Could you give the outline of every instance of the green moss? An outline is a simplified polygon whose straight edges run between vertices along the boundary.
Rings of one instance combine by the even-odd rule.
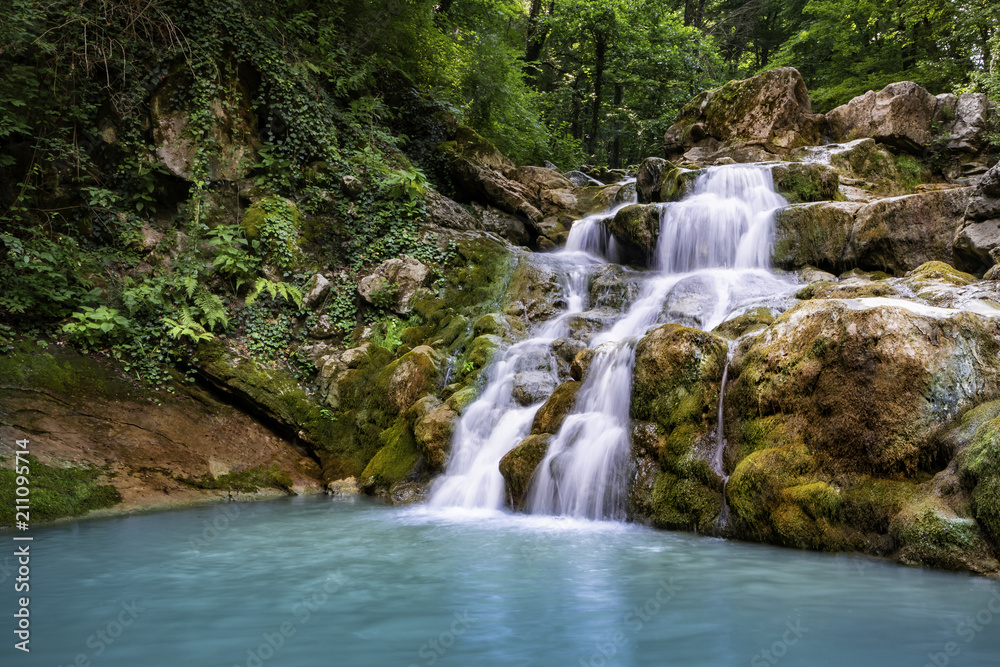
[[[843,494],[844,500],[843,510],[845,522],[863,532],[870,533],[884,534],[888,532],[891,519],[903,509],[906,505],[919,491],[916,483],[908,481],[876,479],[871,478],[854,485]]]
[[[534,472],[545,456],[551,438],[550,434],[534,434],[523,440],[503,457],[499,464],[499,469],[504,478],[507,488],[508,498],[514,508],[518,509],[523,506],[524,497]]]
[[[570,380],[560,384],[554,391],[535,415],[532,426],[532,434],[548,433],[553,434],[558,432],[565,418],[569,413],[574,405],[576,396],[582,383],[578,381]]]
[[[711,532],[717,520],[722,507],[722,493],[692,479],[680,478],[668,472],[662,472],[657,475],[652,492],[652,519],[655,526],[662,528],[695,530],[701,533]]]
[[[392,426],[381,433],[379,437],[383,446],[370,461],[361,474],[364,485],[372,484],[377,489],[386,489],[408,477],[413,471],[420,458],[420,452],[410,427],[406,419],[400,418]]]
[[[900,547],[899,558],[905,562],[913,564],[922,564],[949,569],[968,569],[987,571],[997,568],[997,564],[975,520],[955,515],[938,496],[928,494],[914,498],[892,521],[889,533]]]
[[[730,339],[735,339],[749,332],[763,329],[772,324],[775,318],[768,308],[758,307],[721,324],[711,333]]]
[[[27,456],[27,460],[30,495],[29,521],[35,523],[49,521],[65,517],[79,516],[91,510],[112,507],[122,501],[122,496],[113,485],[101,483],[107,474],[95,466],[75,467],[56,467],[42,464],[33,456]],[[0,527],[13,526],[16,519],[14,501],[18,475],[16,469],[0,468],[0,497],[5,499],[0,509]],[[17,461],[13,459],[4,459],[4,463],[13,467]],[[16,467],[24,467],[23,459]]]
[[[996,547],[1000,548],[1000,401],[994,401],[977,407],[964,415],[959,430],[959,443],[967,446],[958,457],[958,469],[963,485],[971,491],[973,515],[982,526]]]
[[[0,354],[0,384],[81,396],[97,396],[110,399],[123,399],[140,390],[153,394],[151,390],[138,388],[130,382],[114,367],[95,358],[81,355],[72,350],[53,347],[43,350],[31,340],[22,339],[13,343],[13,350],[5,354]]]
[[[198,479],[190,478],[178,478],[178,480],[195,488],[210,489],[251,493],[255,492],[262,488],[276,488],[286,490],[290,490],[293,484],[292,476],[276,464],[267,467],[261,466],[235,471],[216,477],[206,477]]]
[[[958,286],[971,284],[977,281],[975,276],[958,270],[942,261],[931,261],[923,264],[909,272],[905,275],[906,281],[919,290],[920,284],[929,281],[939,281]]]
[[[839,177],[836,171],[824,165],[813,163],[783,163],[772,168],[775,190],[787,198],[790,203],[799,203],[843,200],[839,190]]]

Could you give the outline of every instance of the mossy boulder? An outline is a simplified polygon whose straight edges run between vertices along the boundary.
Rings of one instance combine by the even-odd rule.
[[[548,434],[533,434],[523,440],[500,460],[499,469],[501,474],[505,480],[508,498],[515,509],[519,509],[523,506],[530,481],[536,469],[545,457],[552,436]]]
[[[418,346],[385,368],[381,374],[386,379],[385,384],[386,398],[389,404],[398,413],[405,411],[420,397],[434,390],[438,373],[437,356],[434,350],[427,346]]]
[[[572,409],[578,392],[582,383],[573,379],[559,384],[535,415],[532,425],[531,433],[535,435],[547,433],[554,434],[558,432],[563,422]]]
[[[626,254],[627,260],[643,265],[650,265],[654,254],[660,229],[660,206],[653,204],[634,204],[621,209],[615,216],[604,223]]]
[[[939,466],[944,455],[939,439],[940,427],[983,396],[997,390],[1000,367],[997,321],[962,311],[913,311],[902,302],[860,299],[856,300],[814,300],[801,303],[783,314],[734,359],[733,374],[738,376],[725,396],[730,423],[773,416],[781,418],[787,438],[804,444],[834,468],[869,474],[910,474]]]
[[[820,114],[813,114],[807,88],[799,72],[793,68],[786,67],[769,71],[748,79],[731,81],[720,88],[700,94],[683,107],[676,122],[665,132],[664,147],[667,158],[679,154],[694,146],[705,145],[713,141],[742,146],[758,146],[767,151],[776,153],[804,145],[815,145],[821,143],[826,119]]]
[[[712,334],[668,323],[653,330],[637,344],[630,413],[635,420],[652,423],[652,432],[644,449],[657,460],[661,472],[656,477],[650,501],[651,520],[658,526],[707,532],[715,523],[722,505],[722,481],[713,469],[711,463],[717,439],[713,437],[719,396],[719,389],[727,354],[726,343]]]
[[[416,419],[413,430],[416,442],[429,468],[433,471],[439,471],[444,469],[450,451],[452,439],[458,419],[458,413],[447,404],[443,403],[432,397],[426,397],[437,404]]]
[[[302,225],[302,216],[296,204],[288,199],[277,197],[263,197],[248,208],[240,221],[240,225],[248,239],[260,241],[266,253],[265,261],[280,270],[287,270],[299,266],[302,261],[302,254],[299,243]]]
[[[848,268],[842,256],[850,238],[856,214],[864,205],[852,202],[821,202],[795,205],[783,209],[776,215],[776,233],[771,259],[778,268],[793,270],[809,265],[835,272]]]
[[[414,437],[412,429],[405,418],[399,418],[391,427],[383,431],[379,436],[382,446],[372,458],[361,474],[361,486],[369,493],[386,492],[395,484],[412,476],[421,458],[420,450]]]
[[[974,516],[991,540],[995,549],[1000,553],[1000,401],[992,401],[979,406],[963,415],[956,437],[956,444],[963,449],[958,456],[958,470],[963,484],[971,495],[971,508]]]
[[[774,165],[771,169],[774,186],[776,191],[784,196],[791,203],[800,203],[826,201],[833,201],[841,198],[839,187],[839,176],[836,170],[831,167],[816,163],[790,162],[784,162]]]
[[[969,570],[980,572],[996,572],[1000,567],[993,550],[986,540],[980,527],[973,518],[959,515],[939,497],[929,492],[915,498],[902,509],[893,519],[890,526],[890,534],[900,548],[897,558],[907,564],[932,566],[946,569]]]
[[[715,335],[730,339],[735,339],[755,331],[761,330],[773,323],[775,316],[768,307],[757,307],[722,323],[712,331]]]
[[[827,164],[839,172],[841,182],[852,183],[879,195],[900,195],[906,192],[905,180],[897,167],[896,158],[882,147],[872,138],[862,138],[843,143],[801,148],[793,152],[790,157],[797,160]]]
[[[940,261],[931,261],[925,263],[905,274],[906,283],[919,292],[921,287],[925,286],[929,283],[943,283],[954,286],[963,286],[975,283],[977,279],[974,275],[958,270],[952,266]]]

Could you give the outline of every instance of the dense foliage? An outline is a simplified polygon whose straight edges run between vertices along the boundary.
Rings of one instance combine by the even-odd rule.
[[[359,271],[404,252],[437,264],[449,255],[422,241],[415,230],[425,212],[422,195],[429,183],[448,191],[435,147],[455,120],[469,124],[521,164],[551,160],[566,170],[585,162],[621,167],[659,152],[662,136],[682,104],[704,88],[786,63],[801,69],[821,110],[894,80],[913,79],[933,91],[976,90],[1000,94],[1000,46],[995,9],[988,0],[902,0],[893,4],[861,0],[377,0],[7,0],[0,28],[0,317],[34,334],[63,336],[88,349],[111,349],[142,376],[161,383],[163,364],[186,354],[188,346],[218,335],[236,335],[253,354],[277,356],[295,346],[286,324],[302,317],[301,298],[310,272],[325,268],[338,277],[326,312],[341,335],[359,323],[352,287]],[[157,150],[178,109],[182,131],[174,140],[192,148],[180,168]],[[246,212],[239,205],[248,192],[255,204]],[[296,372],[301,366],[290,353],[286,361]],[[11,329],[0,327],[0,350]]]

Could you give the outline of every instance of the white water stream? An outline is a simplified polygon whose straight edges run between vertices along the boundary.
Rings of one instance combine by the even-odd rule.
[[[788,202],[774,192],[770,172],[766,168],[737,165],[708,169],[697,180],[692,194],[680,202],[661,205],[661,226],[655,257],[655,271],[645,280],[638,298],[611,326],[584,342],[596,352],[576,399],[575,407],[549,445],[547,455],[535,473],[526,503],[527,512],[596,519],[623,519],[631,474],[629,405],[636,344],[649,329],[660,323],[675,322],[708,330],[753,307],[778,303],[792,291],[794,281],[769,271],[774,212]],[[611,212],[578,220],[572,228],[566,248],[545,257],[556,267],[563,266],[568,310],[543,325],[533,338],[508,347],[493,364],[482,396],[467,409],[459,423],[446,473],[436,483],[429,502],[433,506],[500,508],[504,502],[504,483],[498,469],[499,460],[529,434],[534,415],[542,405],[519,406],[512,395],[516,373],[539,368],[539,359],[549,359],[550,373],[555,374],[556,363],[549,350],[553,341],[570,333],[568,321],[587,307],[588,279],[601,263],[618,259],[614,243],[601,223]]]

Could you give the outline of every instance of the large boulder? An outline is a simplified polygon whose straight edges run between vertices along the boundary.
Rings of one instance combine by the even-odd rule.
[[[821,114],[813,114],[807,88],[799,72],[793,68],[787,67],[769,71],[748,79],[729,82],[720,88],[705,92],[695,98],[683,108],[675,124],[666,131],[664,141],[665,152],[668,157],[680,154],[693,147],[715,148],[721,143],[735,147],[757,147],[768,153],[782,153],[794,147],[821,143],[825,121]]]
[[[986,95],[981,93],[964,93],[958,96],[948,93],[937,95],[937,106],[935,112],[934,121],[940,125],[940,137],[945,141],[949,151],[968,155],[978,153],[983,147],[989,115],[989,102]]]
[[[477,219],[458,203],[432,189],[427,189],[424,198],[429,219],[433,224],[450,229],[461,230],[469,230],[477,228]]]
[[[961,226],[970,192],[970,188],[956,188],[883,199],[869,204],[858,210],[844,257],[846,264],[870,270],[875,269],[901,275],[932,259],[955,265],[953,246],[956,230]]]
[[[970,272],[981,273],[995,264],[1000,256],[1000,162],[987,171],[977,185],[970,191],[963,224],[956,234],[954,244],[956,259],[961,267]]]
[[[842,143],[837,143],[806,147],[794,150],[790,156],[792,159],[828,165],[838,171],[842,185],[846,182],[863,186],[868,192],[886,195],[904,194],[904,190],[894,156],[884,149],[872,138],[867,137]]]
[[[405,256],[387,260],[378,266],[373,273],[361,279],[358,285],[358,293],[366,302],[381,307],[385,307],[399,314],[408,313],[416,291],[425,284],[431,274],[428,267],[414,258]]]
[[[438,145],[438,149],[447,159],[452,179],[466,200],[475,199],[492,205],[508,213],[517,215],[532,225],[543,218],[542,212],[531,200],[535,199],[530,188],[517,181],[507,178],[506,173],[515,171],[515,165],[490,143],[470,128],[459,125],[454,140]]]
[[[830,201],[840,198],[839,185],[839,175],[836,169],[822,164],[798,162],[780,162],[772,167],[772,176],[775,190],[784,196],[791,203]]]
[[[776,217],[776,234],[771,261],[779,268],[793,270],[809,265],[838,273],[846,267],[843,254],[850,238],[856,214],[864,205],[856,202],[819,202],[791,206],[781,210]]]
[[[1000,320],[959,310],[926,307],[899,299],[864,299],[807,300],[783,314],[733,362],[737,378],[727,395],[727,410],[744,423],[774,417],[780,422],[783,442],[802,442],[811,452],[828,458],[836,468],[870,474],[914,473],[937,466],[943,454],[938,437],[940,426],[955,418],[981,396],[990,394],[1000,386],[1000,359],[996,357]],[[763,444],[745,436],[741,445],[752,451]]]
[[[965,212],[966,218],[971,221],[977,221],[1000,218],[1000,161],[984,174],[981,180],[971,192],[968,207]]]
[[[931,128],[938,102],[936,97],[914,82],[904,81],[890,84],[878,92],[869,91],[830,111],[826,114],[831,138],[835,141],[847,141],[867,137],[911,153],[920,154],[934,138]]]
[[[604,223],[619,245],[620,249],[624,251],[625,259],[643,265],[650,265],[655,250],[660,229],[660,207],[655,204],[634,204],[623,208],[612,218],[607,219]]]
[[[499,470],[505,481],[508,498],[515,509],[523,507],[526,493],[533,475],[538,466],[544,459],[552,436],[548,434],[529,435],[499,461]]]

